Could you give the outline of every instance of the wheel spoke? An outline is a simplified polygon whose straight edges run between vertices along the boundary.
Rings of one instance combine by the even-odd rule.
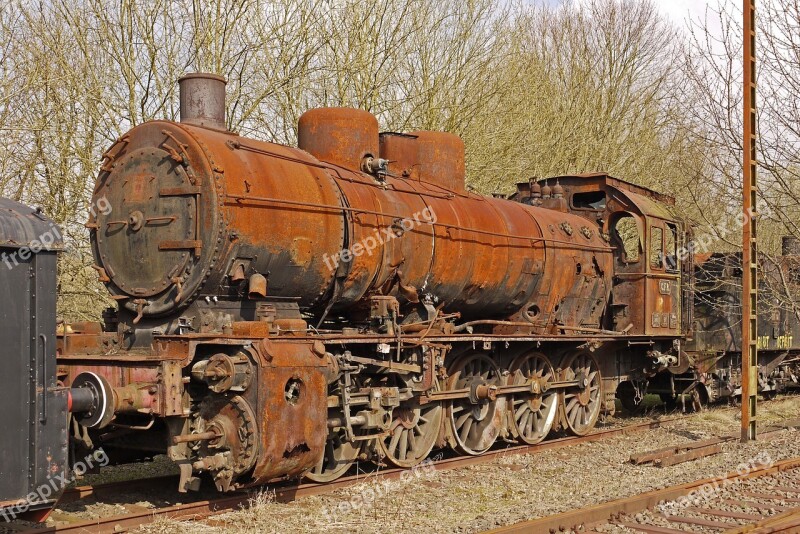
[[[323,483],[332,481],[346,473],[355,461],[360,451],[360,445],[347,441],[344,428],[330,429],[323,450],[323,454],[317,463],[310,471],[306,473],[306,477],[315,482]],[[342,417],[341,411],[331,410],[329,416],[338,418]]]
[[[397,449],[403,429],[398,426],[393,433],[391,440],[388,447],[389,454],[394,454]]]
[[[465,421],[471,417],[471,413],[468,412],[460,416],[456,421],[456,427],[460,429],[463,425]]]
[[[569,419],[573,427],[577,424],[577,420],[580,410],[580,408],[576,408],[578,409],[573,409],[570,413],[570,417]]]
[[[528,409],[520,418],[518,418],[520,428],[524,428],[527,424],[532,414]]]
[[[513,412],[512,423],[514,427],[514,434],[525,443],[532,444],[538,443],[546,437],[551,428],[557,408],[555,402],[559,397],[559,393],[554,390],[546,394],[535,395],[529,394],[522,394],[512,398],[509,407]],[[552,366],[547,358],[541,353],[534,352],[518,356],[511,366],[510,371],[515,372],[524,378],[517,383],[524,384],[534,380],[544,384],[553,381],[555,374]],[[577,395],[567,393],[569,400]]]
[[[313,472],[317,473],[321,473],[323,470],[325,459],[325,455],[323,454],[320,459],[318,463],[316,465]]]
[[[468,418],[465,422],[461,429],[460,436],[462,441],[466,441],[468,435],[473,425],[474,421],[472,418]]]
[[[434,403],[421,407],[417,399],[411,399],[404,402],[393,411],[393,420],[390,426],[392,430],[391,434],[377,441],[377,446],[387,463],[397,467],[407,468],[415,466],[425,459],[434,447],[441,423],[444,410],[440,404]],[[438,383],[434,383],[434,389],[439,390]]]
[[[417,427],[413,427],[412,429],[409,429],[408,436],[408,442],[409,450],[414,451],[417,449],[417,442],[415,434],[415,430],[417,430]]]
[[[578,399],[575,397],[571,399],[571,401],[567,405],[565,410],[567,411],[565,412],[570,412],[573,408],[578,402]]]
[[[399,452],[398,457],[403,460],[407,458],[408,446],[408,429],[403,429],[400,435],[400,448]]]
[[[521,403],[514,404],[501,398],[503,400],[493,400],[483,399],[476,404],[468,404],[463,401],[452,401],[446,411],[451,434],[454,438],[453,447],[463,454],[477,455],[487,450],[502,432],[501,424],[509,419],[505,414],[504,410],[519,409]],[[503,375],[492,357],[478,352],[472,352],[454,360],[447,373],[452,377],[448,382],[449,389],[465,389],[478,385],[485,386],[513,384],[525,384],[527,380],[524,367],[512,371],[509,376]]]

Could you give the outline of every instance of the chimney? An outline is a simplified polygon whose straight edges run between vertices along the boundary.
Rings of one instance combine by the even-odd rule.
[[[225,109],[225,91],[226,81],[224,77],[208,73],[190,73],[179,79],[180,109],[180,122],[221,130],[226,130]]]

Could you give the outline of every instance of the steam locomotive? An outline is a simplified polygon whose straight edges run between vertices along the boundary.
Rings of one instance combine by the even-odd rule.
[[[108,206],[87,221],[98,274],[118,308],[105,311],[103,323],[61,324],[55,336],[53,300],[26,330],[21,366],[2,380],[20,382],[20,412],[10,424],[33,429],[47,424],[51,472],[65,469],[67,453],[74,459],[101,448],[114,462],[165,454],[180,467],[179,491],[195,490],[206,475],[221,492],[299,476],[325,483],[343,475],[357,461],[412,468],[437,448],[449,447],[461,454],[480,455],[499,441],[535,444],[552,432],[589,433],[601,415],[613,415],[617,397],[626,408],[636,409],[647,392],[673,402],[688,397],[697,403],[737,394],[736,288],[704,287],[690,246],[692,227],[675,214],[672,198],[601,173],[522,182],[509,198],[482,197],[465,187],[464,145],[457,136],[444,132],[379,133],[377,120],[366,111],[342,108],[311,109],[299,119],[297,148],[245,138],[225,129],[225,79],[210,74],[192,74],[180,79],[180,122],[151,121],[126,132],[103,156],[92,202]],[[765,393],[796,384],[794,320],[785,312],[772,310],[761,356]],[[704,257],[701,265],[735,279],[736,254]],[[25,268],[25,276],[54,284],[53,247],[30,258],[48,257],[46,273]],[[11,507],[41,476],[0,493],[0,503]],[[37,462],[35,450],[1,466],[18,475]],[[43,296],[29,285],[11,281],[4,287],[9,300],[21,292]],[[697,305],[699,293],[728,307]],[[29,244],[37,229],[30,229],[14,246]],[[23,318],[33,313],[30,307],[13,312]],[[29,363],[42,372],[25,373]]]

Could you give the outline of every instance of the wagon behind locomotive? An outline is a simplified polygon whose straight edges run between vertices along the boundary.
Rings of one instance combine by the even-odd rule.
[[[691,372],[681,378],[686,385],[695,384],[703,403],[741,396],[741,253],[710,253],[697,256],[695,275],[695,309],[690,341],[686,349],[692,360]],[[800,387],[800,322],[796,304],[800,295],[800,249],[797,238],[786,235],[782,240],[782,254],[776,257],[760,255],[759,263],[758,336],[758,391],[769,398],[780,392]]]
[[[67,471],[67,392],[56,384],[56,255],[62,244],[60,229],[38,211],[8,199],[0,199],[0,329],[0,345],[3,349],[0,389],[2,393],[4,430],[0,433],[0,518],[9,519],[20,516],[33,517],[46,514],[60,494]]]

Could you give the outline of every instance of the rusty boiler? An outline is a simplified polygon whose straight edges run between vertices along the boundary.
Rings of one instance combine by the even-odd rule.
[[[299,149],[250,139],[222,130],[224,112],[212,107],[221,105],[213,90],[179,123],[154,121],[133,128],[108,151],[94,198],[106,197],[113,209],[93,220],[93,241],[97,264],[112,295],[136,318],[161,317],[178,312],[199,298],[230,298],[237,281],[258,274],[266,278],[269,296],[298,298],[301,309],[317,314],[326,309],[341,311],[360,304],[371,294],[396,294],[410,306],[425,298],[446,312],[459,312],[464,317],[508,317],[521,310],[538,318],[535,324],[553,323],[553,315],[566,325],[581,313],[570,302],[579,283],[589,280],[590,290],[581,292],[605,299],[611,252],[596,232],[581,231],[587,222],[579,217],[476,194],[465,190],[464,143],[455,135],[439,132],[379,135],[376,119],[366,111],[342,108],[314,109],[299,118]],[[202,81],[217,89],[224,83],[216,78],[193,78],[182,83]]]

